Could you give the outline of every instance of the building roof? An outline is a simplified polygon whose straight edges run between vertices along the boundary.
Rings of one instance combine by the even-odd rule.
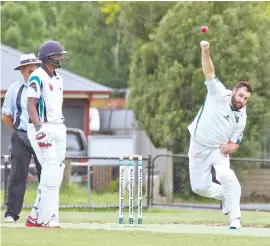
[[[9,85],[18,80],[23,79],[19,71],[15,71],[14,69],[20,61],[20,56],[24,53],[3,44],[1,44],[1,89],[5,91],[8,89]],[[63,77],[64,83],[64,92],[70,91],[75,92],[108,92],[108,93],[112,92],[112,88],[102,85],[78,75],[68,71],[64,69],[60,69],[59,74]]]

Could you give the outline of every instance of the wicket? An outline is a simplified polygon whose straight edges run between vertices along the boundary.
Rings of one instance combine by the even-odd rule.
[[[124,214],[123,210],[124,196],[124,160],[129,160],[129,166],[128,164],[129,170],[128,174],[129,184],[129,224],[133,224],[134,222],[134,209],[133,211],[134,204],[134,200],[133,202],[134,196],[133,190],[134,186],[134,160],[138,160],[138,215],[138,224],[142,224],[142,211],[143,207],[142,200],[143,197],[142,192],[142,184],[143,186],[142,177],[142,171],[143,173],[142,165],[143,163],[142,156],[138,155],[131,155],[129,156],[121,156],[119,160],[119,224],[123,224],[124,222],[123,218]]]

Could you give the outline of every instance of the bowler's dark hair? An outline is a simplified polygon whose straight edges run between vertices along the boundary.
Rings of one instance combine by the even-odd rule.
[[[247,89],[247,93],[248,92],[252,93],[253,91],[251,83],[248,81],[240,81],[236,84],[235,88],[238,89],[244,87],[248,88]]]

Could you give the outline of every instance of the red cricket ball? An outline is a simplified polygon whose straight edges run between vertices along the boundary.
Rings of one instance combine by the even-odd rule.
[[[202,32],[204,33],[208,32],[208,27],[206,26],[202,26],[201,29]]]

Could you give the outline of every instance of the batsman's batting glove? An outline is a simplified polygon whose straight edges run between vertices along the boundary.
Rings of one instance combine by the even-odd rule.
[[[47,148],[52,146],[52,140],[53,140],[49,133],[43,130],[42,126],[37,126],[36,129],[36,139],[38,144],[40,148]]]

